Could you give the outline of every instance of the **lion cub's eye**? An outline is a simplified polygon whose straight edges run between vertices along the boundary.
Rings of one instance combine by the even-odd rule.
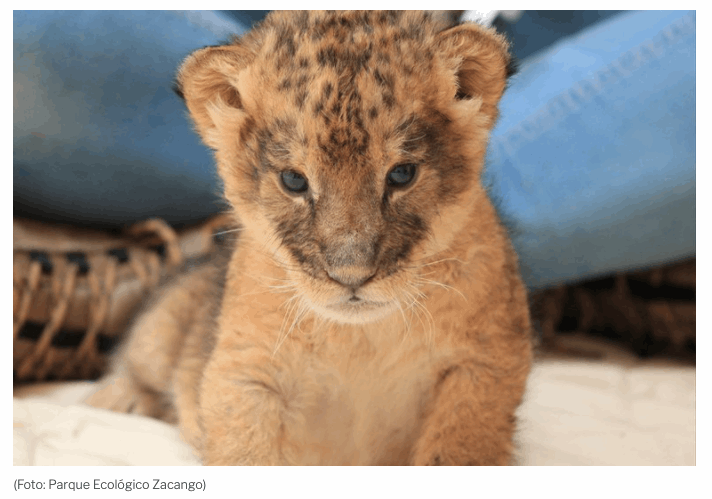
[[[308,184],[306,178],[302,175],[296,172],[292,171],[283,171],[281,174],[281,180],[285,188],[289,191],[296,193],[301,193],[307,190]]]
[[[401,187],[408,185],[414,178],[417,168],[415,164],[410,163],[408,164],[400,164],[391,169],[387,175],[387,183],[392,186]]]

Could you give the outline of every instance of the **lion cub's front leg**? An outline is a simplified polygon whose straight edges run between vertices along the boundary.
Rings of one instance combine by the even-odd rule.
[[[261,364],[247,363],[250,352],[243,350],[232,353],[218,345],[216,352],[220,353],[211,359],[206,369],[202,385],[200,412],[203,433],[202,454],[204,465],[290,465],[283,456],[282,447],[282,423],[281,419],[283,403],[267,372],[248,367]],[[268,357],[261,362],[262,367],[271,365]]]
[[[462,365],[446,370],[438,387],[433,409],[427,418],[414,450],[412,465],[512,465],[515,418],[514,413],[523,393],[527,370],[522,368],[521,374],[502,376],[485,368]]]

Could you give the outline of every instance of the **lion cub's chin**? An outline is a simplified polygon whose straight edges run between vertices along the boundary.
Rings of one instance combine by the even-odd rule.
[[[357,302],[349,301],[344,301],[326,305],[310,302],[311,307],[317,315],[338,323],[347,324],[366,324],[376,322],[387,317],[397,309],[395,302],[376,302],[361,299]]]

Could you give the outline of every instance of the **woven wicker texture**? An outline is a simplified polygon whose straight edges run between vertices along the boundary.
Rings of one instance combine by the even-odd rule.
[[[161,220],[153,219],[132,226],[120,234],[82,229],[19,219],[13,220],[13,368],[15,381],[36,381],[54,379],[91,379],[100,375],[106,364],[107,356],[146,295],[163,279],[176,272],[184,262],[210,254],[216,246],[214,234],[233,224],[227,215],[212,218],[201,225],[178,233]]]
[[[642,358],[658,355],[681,356],[694,359],[696,350],[696,258],[643,271],[629,272],[567,286],[562,286],[540,292],[532,297],[534,316],[538,321],[542,333],[544,346],[556,348],[556,337],[569,332],[585,333],[620,342]]]

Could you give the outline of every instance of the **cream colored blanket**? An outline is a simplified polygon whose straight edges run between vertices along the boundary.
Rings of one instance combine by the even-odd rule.
[[[530,379],[526,400],[520,409],[519,462],[524,465],[695,465],[695,367],[636,364],[626,366],[619,363],[572,360],[543,360],[536,365]],[[147,418],[113,413],[84,406],[79,403],[93,388],[91,383],[65,383],[34,386],[14,391],[14,465],[199,465],[189,446],[181,441],[177,429],[167,424]]]

